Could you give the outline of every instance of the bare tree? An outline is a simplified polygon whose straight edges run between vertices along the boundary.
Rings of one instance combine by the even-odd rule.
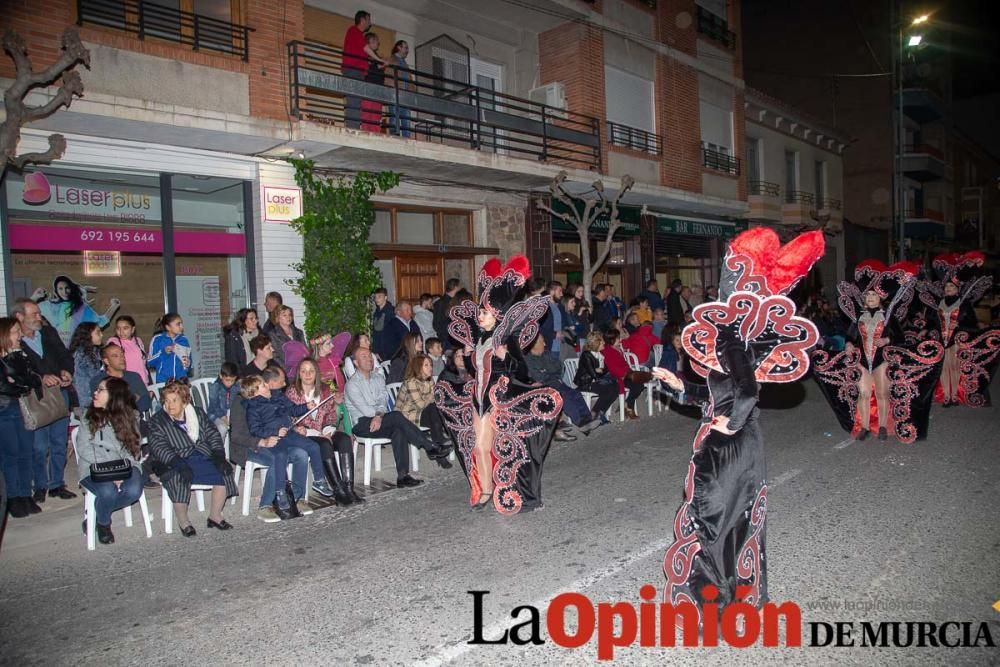
[[[23,38],[11,28],[6,31],[3,38],[3,48],[13,58],[16,68],[16,79],[4,93],[5,118],[0,127],[0,149],[4,159],[1,175],[9,165],[20,169],[27,163],[47,164],[61,157],[65,153],[66,141],[60,133],[48,136],[49,149],[44,152],[28,153],[18,156],[17,149],[20,138],[21,128],[31,122],[46,118],[63,106],[69,108],[74,96],[83,96],[83,85],[79,72],[73,70],[80,61],[89,69],[90,65],[90,53],[81,43],[77,27],[69,26],[62,35],[62,53],[56,61],[46,68],[36,73],[32,67]],[[25,98],[33,88],[50,84],[61,77],[62,85],[53,97],[45,104],[35,107],[25,104]]]
[[[537,208],[570,225],[578,232],[581,245],[581,260],[583,267],[583,284],[585,295],[589,298],[591,294],[593,276],[605,262],[611,250],[614,234],[622,225],[619,216],[619,202],[634,185],[634,179],[628,175],[621,177],[621,187],[614,199],[607,199],[604,195],[604,183],[599,179],[592,184],[594,194],[588,193],[576,195],[570,193],[563,187],[568,175],[565,171],[561,171],[548,186],[552,199],[563,204],[566,209],[565,213],[557,212],[540,199],[535,201]],[[608,214],[608,230],[603,244],[595,259],[591,259],[589,242],[590,228],[597,219],[604,214]],[[578,206],[578,201],[582,206],[582,211]]]

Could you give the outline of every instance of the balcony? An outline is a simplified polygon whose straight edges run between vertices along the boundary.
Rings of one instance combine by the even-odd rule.
[[[749,217],[754,220],[778,222],[782,221],[781,187],[778,183],[755,180],[748,182],[749,195],[748,202],[750,209]]]
[[[944,179],[948,176],[949,169],[946,163],[944,154],[939,148],[927,144],[905,145],[901,165],[902,172],[908,177],[914,180],[922,182]]]
[[[909,117],[919,123],[926,123],[942,119],[946,113],[946,108],[942,98],[928,82],[916,79],[915,80],[905,81],[902,93],[902,100],[903,112]]]
[[[209,51],[238,56],[244,61],[248,61],[248,38],[252,28],[142,0],[77,0],[77,25],[92,25],[121,30],[135,35],[141,40],[150,37],[187,45],[196,51]]]
[[[812,216],[816,209],[816,199],[814,194],[806,191],[790,190],[786,190],[783,203],[781,208],[782,214],[782,222],[786,224],[812,224],[813,219]]]
[[[658,135],[639,129],[608,121],[608,141],[610,145],[622,147],[660,157],[662,153],[662,141]]]
[[[703,159],[703,166],[707,168],[735,176],[740,175],[740,159],[732,156],[724,152],[718,151],[704,146],[702,147]]]
[[[943,211],[921,206],[909,208],[905,211],[905,235],[910,238],[921,239],[945,239],[949,237],[947,220]]]
[[[291,113],[300,119],[326,125],[348,126],[381,134],[385,131],[425,142],[433,142],[501,155],[585,169],[601,169],[600,124],[598,119],[413,69],[402,74],[393,65],[386,68],[384,84],[344,75],[342,49],[323,43],[310,41],[293,41],[288,44],[290,79]],[[360,111],[352,107],[349,119],[345,103],[348,96],[359,99]]]
[[[699,5],[697,8],[697,28],[698,32],[713,40],[722,44],[730,49],[735,49],[736,41],[736,35],[728,27],[728,22],[723,18],[703,8]]]

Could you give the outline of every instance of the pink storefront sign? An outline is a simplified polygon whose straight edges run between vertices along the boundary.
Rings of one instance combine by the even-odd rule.
[[[161,231],[144,228],[107,228],[101,227],[22,224],[14,223],[9,226],[11,249],[23,251],[78,252],[89,250],[112,250],[131,253],[158,254],[163,252],[163,239]],[[175,253],[187,255],[244,255],[247,247],[243,234],[208,231],[187,231],[177,230],[174,235]]]

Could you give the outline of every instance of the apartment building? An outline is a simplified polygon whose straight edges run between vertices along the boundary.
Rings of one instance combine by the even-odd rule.
[[[218,327],[239,307],[260,303],[266,290],[281,290],[294,309],[302,306],[287,284],[303,243],[287,222],[301,204],[287,156],[306,155],[331,174],[390,169],[402,173],[402,185],[379,197],[371,242],[386,284],[395,299],[439,291],[450,276],[469,283],[487,256],[528,252],[539,275],[574,280],[581,249],[572,232],[554,225],[532,205],[560,170],[568,172],[567,187],[583,193],[599,177],[612,197],[625,173],[637,179],[622,215],[627,224],[602,278],[631,294],[645,278],[680,276],[695,286],[715,282],[724,241],[745,226],[748,209],[739,3],[722,0],[515,0],[414,3],[392,0],[357,5],[338,0],[272,3],[258,0],[48,0],[6,3],[6,23],[24,36],[36,69],[55,59],[62,29],[76,23],[92,57],[84,98],[23,131],[21,152],[43,149],[48,132],[62,132],[69,140],[65,157],[51,165],[8,172],[2,184],[3,307],[16,296],[56,291],[56,278],[64,276],[85,289],[89,307],[102,314],[116,298],[147,333],[164,309],[182,312],[205,365],[197,372],[211,374],[221,355]],[[371,12],[384,58],[400,40],[408,43],[408,79],[392,66],[381,83],[344,75],[343,37],[358,8]],[[350,97],[360,100],[364,127],[352,126],[346,108]],[[35,105],[50,99],[54,89],[40,88],[28,100]],[[0,78],[14,75],[11,61],[2,61]],[[290,206],[270,206],[279,197]]]

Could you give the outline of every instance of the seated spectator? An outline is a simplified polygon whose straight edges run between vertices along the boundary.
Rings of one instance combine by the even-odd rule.
[[[350,435],[337,430],[340,420],[338,408],[343,402],[342,391],[334,395],[329,387],[321,382],[317,363],[310,357],[299,362],[295,381],[287,390],[286,395],[291,402],[298,405],[319,405],[316,409],[306,414],[299,425],[305,428],[304,434],[319,445],[323,467],[337,503],[344,506],[364,500],[354,492],[354,460],[353,445]]]
[[[234,319],[224,330],[224,361],[235,364],[237,368],[242,368],[248,364],[253,357],[250,347],[250,341],[261,333],[259,327],[257,311],[249,308],[243,308],[238,311]]]
[[[238,396],[239,388],[237,384],[238,372],[236,365],[231,362],[224,362],[220,368],[219,375],[209,388],[208,416],[216,425],[223,437],[228,433],[230,426],[229,415],[232,402]]]
[[[666,369],[683,380],[687,377],[687,357],[682,346],[682,336],[676,327],[669,327],[664,330],[662,339],[663,351],[657,366]],[[683,391],[674,395],[675,399],[682,404],[687,400]],[[661,388],[668,385],[661,383]]]
[[[325,476],[320,447],[306,436],[306,427],[296,421],[318,405],[316,403],[299,405],[294,403],[284,394],[285,378],[282,370],[276,367],[265,369],[261,375],[264,384],[258,387],[256,396],[247,398],[246,409],[247,422],[251,435],[260,438],[279,437],[275,450],[275,499],[279,516],[288,511],[293,500],[287,497],[285,489],[286,476],[278,459],[282,451],[287,459],[287,448],[295,447],[304,450],[308,454],[313,474],[312,490],[326,497],[334,497],[334,493]],[[292,479],[295,502],[305,505],[305,480]],[[303,513],[301,505],[298,510]]]
[[[240,381],[241,393],[232,403],[230,414],[230,460],[235,464],[245,468],[248,460],[268,468],[263,477],[260,500],[256,517],[267,524],[282,520],[274,508],[275,494],[275,477],[272,473],[275,462],[273,451],[278,442],[278,437],[256,438],[250,434],[246,416],[244,393],[244,383],[251,387],[246,391],[251,395],[256,395],[257,383],[263,382],[259,375],[253,375]],[[287,451],[286,462],[292,464],[292,479],[301,479],[303,488],[308,474],[308,455],[304,450],[292,448]]]
[[[103,338],[101,330],[96,322],[83,322],[77,326],[72,336],[69,350],[73,356],[74,361],[73,384],[77,397],[79,407],[73,411],[78,417],[89,407],[92,399],[92,384],[103,376],[103,366],[100,352]]]
[[[111,529],[112,513],[137,502],[143,491],[142,477],[138,460],[140,453],[140,438],[138,430],[138,416],[131,388],[123,379],[108,377],[99,381],[79,427],[76,446],[80,484],[95,496],[96,529],[98,541],[103,544],[113,544],[115,539]],[[91,476],[91,464],[127,460],[131,465],[130,477],[121,481],[94,481]],[[86,520],[82,526],[86,534]]]
[[[621,344],[622,348],[636,355],[639,364],[647,365],[652,355],[652,349],[654,345],[658,344],[660,339],[653,334],[653,330],[651,324],[643,324],[630,333],[627,339],[623,340]]]
[[[168,381],[160,392],[161,410],[150,419],[148,439],[156,473],[173,504],[181,534],[188,538],[197,534],[188,517],[188,505],[190,501],[192,484],[212,485],[211,504],[206,527],[227,530],[233,527],[221,515],[227,498],[238,495],[232,467],[226,460],[223,440],[217,429],[202,409],[192,404],[190,388],[185,382]]]
[[[146,364],[146,349],[141,338],[135,335],[136,325],[134,318],[127,315],[122,315],[116,318],[115,336],[109,337],[107,343],[114,343],[124,351],[126,370],[138,374],[145,385],[150,384],[149,370]]]
[[[25,428],[24,419],[20,409],[19,399],[33,390],[40,399],[42,391],[42,377],[36,371],[20,345],[21,333],[18,321],[14,318],[0,318],[0,473],[5,480],[8,499],[7,511],[13,518],[22,518],[42,511],[32,497],[32,477],[33,433]],[[0,525],[4,518],[0,513]]]
[[[157,383],[164,383],[170,380],[187,378],[193,361],[191,344],[183,334],[184,324],[181,316],[176,313],[166,313],[157,322],[154,335],[150,344],[150,353],[146,363],[156,374]]]
[[[432,378],[433,363],[429,356],[417,352],[410,360],[405,371],[403,383],[397,395],[396,409],[406,417],[412,424],[429,428],[432,442],[437,448],[445,448],[445,432],[443,419],[434,401],[433,391],[434,383]],[[437,463],[444,468],[452,468],[447,458],[438,458]]]
[[[424,341],[436,335],[433,324],[433,297],[428,293],[422,293],[419,299],[419,304],[413,308],[413,320],[417,325]]]
[[[250,362],[240,370],[239,374],[241,378],[247,377],[253,375],[260,375],[267,367],[277,366],[277,362],[273,361],[274,353],[274,349],[272,339],[265,335],[261,334],[251,340],[250,345],[251,352],[253,356]]]
[[[638,316],[638,323],[639,325],[652,323],[653,319],[653,312],[649,305],[648,297],[641,295],[633,300],[630,305],[630,310]]]
[[[375,365],[381,364],[381,358],[372,350],[370,337],[367,334],[358,332],[354,335],[344,354],[344,360],[343,358],[345,376],[349,377],[355,373],[355,367],[353,361],[353,354],[359,349],[364,349],[369,350],[372,354]]]
[[[408,333],[402,337],[402,341],[398,349],[390,361],[386,382],[388,384],[400,383],[403,381],[405,372],[410,360],[418,353],[423,353],[423,342],[419,334]]]
[[[640,325],[640,318],[638,314],[630,310],[625,318],[624,329],[624,334],[626,337],[638,329]]]
[[[282,304],[276,310],[275,324],[268,334],[271,339],[273,347],[273,360],[288,374],[285,359],[286,353],[293,347],[301,346],[305,351],[304,356],[308,355],[305,336],[302,330],[295,326],[293,309]]]
[[[627,392],[625,400],[626,405],[625,412],[627,418],[631,420],[639,418],[635,408],[635,402],[644,389],[644,384],[628,379],[632,370],[629,366],[617,344],[619,332],[613,328],[604,333],[605,346],[602,351],[607,369],[617,380],[620,394]]]
[[[658,308],[653,310],[652,333],[659,341],[663,330],[667,324],[664,308]]]
[[[561,380],[563,368],[562,364],[551,355],[545,353],[545,339],[541,336],[537,336],[525,359],[529,375],[534,382],[556,389],[560,394],[563,400],[563,411],[575,426],[581,428],[585,433],[600,424],[600,420],[594,418],[586,401],[579,390],[568,386]]]
[[[603,351],[605,346],[603,335],[600,331],[592,331],[586,338],[579,360],[577,372],[573,382],[581,392],[597,394],[596,402],[592,410],[592,415],[603,424],[607,423],[606,412],[618,397],[619,393],[619,386],[614,376],[610,374],[605,366]]]
[[[124,380],[128,384],[136,403],[141,418],[152,410],[152,403],[149,391],[138,374],[126,369],[126,357],[124,351],[115,342],[110,342],[102,347],[101,353],[104,364],[104,369],[103,373],[93,378],[89,390],[90,394],[93,394],[101,380],[108,376]]]
[[[444,350],[442,342],[439,338],[431,337],[424,340],[425,353],[430,357],[432,364],[432,369],[433,377],[437,378],[444,371],[446,360],[444,354]]]
[[[472,378],[470,374],[466,369],[466,357],[459,348],[446,358],[444,370],[439,376],[439,381],[446,381],[453,384],[462,385]]]
[[[363,437],[385,438],[391,440],[397,473],[397,487],[413,487],[424,482],[409,475],[409,444],[424,449],[432,460],[448,457],[450,449],[438,447],[430,442],[417,427],[398,411],[389,411],[387,406],[388,394],[382,374],[374,371],[374,361],[370,351],[362,348],[355,351],[354,361],[357,371],[348,381],[345,394],[345,398],[353,425],[353,434]]]

